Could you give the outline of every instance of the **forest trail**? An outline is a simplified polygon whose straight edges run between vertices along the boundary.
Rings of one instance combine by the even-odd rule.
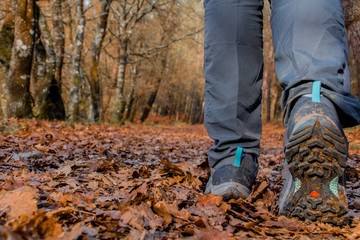
[[[259,175],[253,192],[247,200],[231,200],[227,202],[214,195],[204,195],[203,191],[209,174],[209,168],[206,160],[208,148],[212,145],[203,125],[155,126],[134,125],[124,126],[96,125],[91,124],[73,125],[62,122],[53,122],[33,120],[17,120],[11,119],[6,123],[1,123],[0,168],[0,238],[25,239],[169,239],[187,238],[192,239],[241,239],[252,238],[267,239],[356,239],[360,237],[360,152],[360,127],[346,131],[350,146],[347,174],[347,192],[350,209],[350,226],[341,228],[325,224],[306,224],[295,220],[277,216],[278,207],[277,202],[281,186],[281,175],[284,156],[282,149],[282,135],[285,129],[279,125],[267,124],[263,127],[263,133]]]

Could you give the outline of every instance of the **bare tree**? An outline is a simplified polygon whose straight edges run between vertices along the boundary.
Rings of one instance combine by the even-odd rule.
[[[76,0],[75,11],[76,9],[76,30],[75,43],[73,49],[71,70],[72,68],[71,79],[72,79],[69,100],[69,111],[68,109],[69,120],[72,122],[78,120],[79,116],[79,87],[81,80],[81,60],[83,47],[84,37],[85,22],[84,11],[84,4],[83,0]]]
[[[150,112],[156,100],[157,111],[169,105],[169,113],[183,116],[177,112],[183,110],[181,96],[191,94],[184,75],[191,73],[194,67],[184,67],[190,59],[185,56],[189,51],[198,55],[200,50],[193,50],[193,45],[180,43],[184,39],[191,39],[202,30],[191,32],[203,24],[198,16],[201,3],[196,0],[189,0],[180,2],[173,0],[128,0],[114,1],[110,0],[90,1],[85,10],[84,0],[51,0],[47,1],[27,0],[3,0],[0,5],[0,77],[3,81],[0,86],[2,112],[9,112],[9,116],[24,117],[34,116],[40,119],[64,118],[64,105],[70,121],[78,121],[82,113],[88,114],[90,121],[110,120],[120,122],[134,119],[138,111],[143,113],[145,102],[148,107],[146,111]],[[201,79],[200,66],[195,69],[197,77],[191,77],[199,91],[192,92],[188,102],[195,106],[201,90]],[[181,87],[170,106],[166,100],[166,94],[180,84],[188,87]],[[178,62],[187,70],[178,70],[176,62],[179,57],[183,60]],[[176,46],[183,46],[184,50],[175,50]],[[169,56],[167,60],[163,60],[165,55]],[[196,111],[191,106],[190,111]],[[169,30],[174,30],[171,35]],[[168,81],[173,82],[169,86]]]
[[[101,110],[101,89],[99,75],[99,69],[100,53],[106,33],[107,26],[110,7],[112,0],[102,0],[100,3],[100,15],[98,24],[93,42],[92,58],[91,62],[90,83],[90,99],[91,103],[90,108],[90,119],[96,122],[100,120]]]
[[[127,65],[129,64],[129,49],[134,31],[135,27],[148,15],[158,8],[166,5],[174,1],[170,0],[165,2],[148,1],[138,0],[132,2],[125,0],[120,5],[119,11],[114,9],[114,13],[119,17],[120,23],[120,37],[121,55],[119,59],[119,64],[117,80],[116,85],[116,97],[114,101],[114,107],[112,119],[113,122],[122,122],[125,109],[126,102],[124,98],[124,90],[126,74]]]

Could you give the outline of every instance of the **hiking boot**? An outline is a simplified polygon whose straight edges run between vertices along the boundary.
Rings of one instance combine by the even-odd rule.
[[[222,196],[226,200],[233,198],[234,199],[242,198],[245,199],[250,195],[252,187],[255,182],[258,170],[257,158],[249,154],[242,154],[242,148],[238,148],[237,153],[235,157],[230,157],[221,161],[215,167],[211,169],[211,176],[207,184],[205,192],[207,194],[211,193],[215,195]]]
[[[295,217],[301,220],[329,223],[336,225],[345,225],[348,221],[348,207],[345,189],[345,172],[348,148],[347,140],[341,126],[335,109],[332,103],[327,99],[319,95],[318,100],[314,102],[314,98],[306,97],[301,97],[296,103],[291,112],[284,138],[284,148],[286,160],[283,173],[285,180],[280,196],[279,203],[279,214],[289,217]]]

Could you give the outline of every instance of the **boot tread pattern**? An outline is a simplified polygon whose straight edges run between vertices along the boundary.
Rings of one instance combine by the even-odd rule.
[[[344,170],[346,166],[347,150],[347,143],[344,135],[331,121],[324,117],[318,117],[310,119],[295,129],[289,139],[288,143],[285,147],[285,155],[289,165],[289,170],[296,182],[295,190],[288,199],[282,214],[288,217],[295,217],[301,220],[322,222],[337,225],[345,225],[348,221],[348,210],[345,189],[339,182],[343,175]]]

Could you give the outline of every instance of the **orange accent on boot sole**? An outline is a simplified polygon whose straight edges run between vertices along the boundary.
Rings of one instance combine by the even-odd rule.
[[[319,193],[315,191],[313,191],[309,194],[314,197],[319,197]]]

